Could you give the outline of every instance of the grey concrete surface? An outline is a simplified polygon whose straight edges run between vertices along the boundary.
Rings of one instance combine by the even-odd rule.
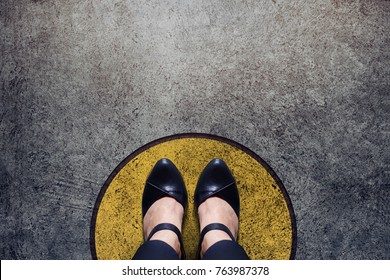
[[[390,184],[389,130],[390,46],[390,1],[326,0],[303,1],[271,0],[162,1],[106,0],[83,1],[25,0],[16,1],[0,0],[0,192],[0,259],[90,259],[89,234],[92,210],[99,191],[108,176],[122,159],[144,144],[161,137],[178,133],[191,132],[211,133],[232,139],[255,151],[276,171],[290,195],[297,218],[298,236],[297,259],[390,259]]]

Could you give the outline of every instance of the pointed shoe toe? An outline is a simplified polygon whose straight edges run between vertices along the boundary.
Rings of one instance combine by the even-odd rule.
[[[178,201],[185,209],[187,206],[188,197],[185,185],[182,177],[180,173],[176,167],[169,159],[163,158],[156,163],[146,181],[142,201],[142,215],[145,216],[146,212],[154,202],[166,196],[171,197]]]
[[[223,160],[216,158],[211,161],[205,168],[200,176],[195,190],[194,199],[195,205],[197,209],[207,198],[213,197],[218,197],[226,201],[233,209],[239,218],[240,206],[240,202],[239,195],[236,183],[234,178],[231,172],[226,164]]]

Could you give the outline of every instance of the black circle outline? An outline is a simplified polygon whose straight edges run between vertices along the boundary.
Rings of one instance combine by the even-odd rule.
[[[176,139],[191,138],[204,138],[223,142],[243,151],[248,154],[262,165],[274,179],[281,191],[287,204],[292,225],[292,245],[290,255],[290,260],[295,259],[297,244],[297,228],[295,215],[290,198],[282,182],[273,170],[261,157],[245,146],[227,138],[215,135],[203,133],[182,133],[163,137],[152,141],[144,145],[133,152],[121,161],[108,177],[99,193],[94,206],[90,226],[90,247],[92,259],[97,260],[97,257],[95,243],[95,229],[98,210],[105,193],[112,181],[119,172],[128,162],[141,153],[150,148],[158,144]]]

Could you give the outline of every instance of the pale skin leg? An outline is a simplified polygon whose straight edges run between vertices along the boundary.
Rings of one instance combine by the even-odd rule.
[[[146,213],[144,217],[143,227],[144,231],[145,237],[146,238],[155,226],[161,223],[170,223],[175,225],[181,232],[184,209],[182,205],[174,199],[170,197],[165,197],[160,199],[153,203]],[[150,240],[159,240],[163,241],[172,247],[181,258],[180,244],[179,240],[177,236],[173,231],[167,230],[162,230],[157,232],[152,236]]]
[[[200,232],[206,226],[213,223],[220,223],[226,225],[237,240],[238,232],[238,217],[233,209],[226,201],[221,199],[217,197],[211,197],[206,200],[199,206],[198,211],[200,227]],[[223,231],[219,230],[211,230],[205,234],[201,247],[201,256],[213,245],[219,241],[226,240],[232,240],[228,234]]]
[[[216,197],[209,198],[200,205],[198,209],[199,221],[201,230],[210,223],[221,223],[227,226],[236,239],[238,232],[238,218],[233,209],[226,201]],[[169,223],[173,224],[181,230],[184,211],[183,206],[174,199],[169,197],[165,197],[155,202],[148,210],[144,218],[144,230],[145,236],[148,236],[151,231],[157,224],[164,223]],[[151,240],[160,240],[165,242],[173,248],[179,256],[181,256],[180,243],[176,234],[169,230],[164,230],[157,232],[152,236]],[[219,230],[211,230],[205,236],[201,248],[201,256],[207,251],[207,249],[217,242],[223,240],[231,240],[228,234]]]

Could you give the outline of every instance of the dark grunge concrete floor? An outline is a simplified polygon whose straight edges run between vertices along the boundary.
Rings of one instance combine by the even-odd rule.
[[[16,1],[2,0],[0,4],[0,186],[1,190],[0,219],[0,259],[90,259],[89,228],[93,206],[103,182],[121,160],[140,146],[160,137],[183,132],[200,132],[220,135],[241,143],[256,152],[276,171],[290,194],[297,218],[298,234],[297,259],[390,259],[389,124],[390,52],[390,1],[334,0],[295,1],[277,0],[158,1],[108,0],[83,1],[25,0]]]

